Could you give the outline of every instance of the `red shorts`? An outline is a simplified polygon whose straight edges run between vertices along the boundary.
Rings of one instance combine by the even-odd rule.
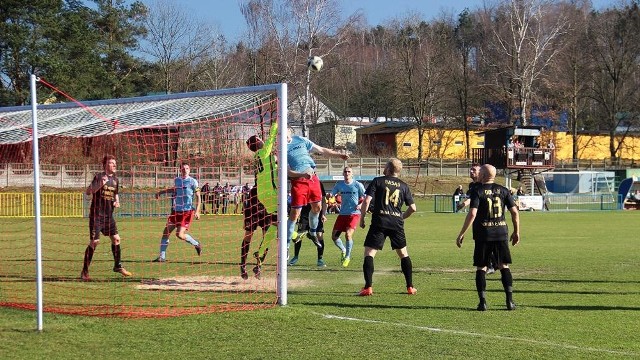
[[[308,204],[321,201],[323,197],[319,178],[314,174],[311,179],[297,178],[291,178],[291,208],[299,208]]]
[[[359,224],[360,214],[353,214],[349,215],[338,215],[335,224],[334,222],[333,232],[345,232],[350,229],[356,229]]]
[[[177,212],[172,210],[172,211],[167,220],[167,224],[185,228],[188,230],[191,223],[193,217],[194,211],[192,210],[181,212]]]

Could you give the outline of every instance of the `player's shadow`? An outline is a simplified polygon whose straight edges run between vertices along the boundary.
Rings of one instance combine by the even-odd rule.
[[[477,308],[466,306],[448,306],[426,305],[402,304],[383,304],[361,303],[328,302],[298,301],[297,304],[314,307],[359,308],[394,309],[407,309],[438,310],[461,310],[477,312]],[[614,310],[631,311],[640,311],[640,307],[630,306],[600,305],[531,305],[518,303],[518,308],[536,308],[552,310],[567,311],[610,311]],[[489,309],[493,311],[508,311],[501,303],[494,305],[490,304]]]
[[[640,280],[614,280],[592,279],[588,280],[570,279],[548,279],[526,278],[518,278],[513,281],[522,282],[539,282],[562,283],[601,283],[624,284],[633,284],[640,283]]]
[[[342,308],[365,308],[388,309],[413,309],[411,310],[422,309],[424,310],[432,308],[427,306],[421,305],[411,305],[389,304],[373,304],[369,303],[355,304],[351,303],[331,302],[301,302],[296,302],[305,306],[314,307],[319,307]]]
[[[640,291],[609,291],[595,290],[591,291],[581,290],[560,290],[556,289],[552,290],[537,290],[517,289],[513,291],[516,293],[543,294],[568,294],[591,295],[636,295],[640,294]],[[475,293],[477,291],[474,289],[450,288],[442,288],[442,290],[449,291],[467,292],[471,292]],[[502,293],[505,291],[501,288],[497,288],[495,289],[487,289],[486,292],[491,293]]]
[[[533,308],[537,308],[553,310],[578,311],[606,311],[617,310],[636,311],[640,311],[640,307],[621,306],[609,305],[606,306],[602,305],[529,305],[526,307]]]
[[[426,305],[404,304],[386,304],[364,303],[355,303],[333,302],[311,302],[301,301],[295,303],[311,307],[318,307],[343,308],[384,309],[395,309],[418,310],[442,310],[471,311],[478,312],[475,308],[464,306],[448,306]],[[403,293],[402,294],[398,293],[399,297],[401,295],[406,297],[407,295]],[[505,309],[500,309],[496,308],[495,310],[507,310]],[[358,295],[353,295],[355,297],[359,297]]]
[[[311,265],[307,266],[297,266],[293,270],[290,266],[288,269],[288,273],[305,272],[347,272],[351,271],[352,272],[357,272],[362,273],[362,269],[352,269],[340,267],[318,267]]]

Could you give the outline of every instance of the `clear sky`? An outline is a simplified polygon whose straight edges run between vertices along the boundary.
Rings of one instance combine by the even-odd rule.
[[[428,20],[438,16],[443,12],[455,14],[459,13],[466,7],[473,9],[483,5],[483,0],[340,0],[345,18],[360,9],[363,11],[369,25],[373,26],[384,23],[389,19],[402,16],[412,12],[417,12],[423,15]],[[245,21],[239,9],[240,0],[176,0],[183,4],[182,8],[187,11],[192,11],[204,22],[218,27],[229,40],[238,40],[246,29]],[[154,0],[141,0],[148,5],[152,4]]]
[[[369,25],[373,26],[384,23],[391,18],[400,17],[412,12],[416,12],[423,15],[426,20],[430,20],[439,16],[444,13],[457,15],[465,8],[472,10],[481,8],[485,2],[484,0],[340,0],[345,18],[359,9],[363,11]],[[238,41],[246,29],[245,21],[239,9],[239,0],[176,0],[185,11],[191,12],[199,19],[207,24],[218,27],[229,41]],[[613,5],[616,0],[591,0],[597,9]],[[148,5],[152,4],[154,0],[141,0]],[[489,0],[490,4],[496,1]]]

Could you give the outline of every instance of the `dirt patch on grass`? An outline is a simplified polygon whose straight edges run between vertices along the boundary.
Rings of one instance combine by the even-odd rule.
[[[218,291],[222,292],[231,291],[276,291],[277,281],[275,277],[264,277],[258,278],[251,276],[247,279],[243,279],[239,276],[179,276],[167,278],[146,280],[136,286],[137,289],[144,290],[186,291]],[[288,287],[301,287],[310,285],[310,281],[294,280],[289,279],[288,283]]]

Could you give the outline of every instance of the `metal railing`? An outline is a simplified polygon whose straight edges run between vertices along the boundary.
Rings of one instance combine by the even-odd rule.
[[[487,148],[473,149],[473,160],[482,164],[488,163],[500,168],[545,168],[549,169],[555,167],[555,149],[545,148],[534,148],[526,147],[518,148],[512,147],[510,148]]]
[[[86,188],[96,173],[102,170],[101,165],[45,164],[41,164],[40,182],[42,186],[54,188]],[[122,186],[134,188],[162,188],[172,186],[173,178],[179,174],[178,167],[151,165],[135,165],[133,166],[119,166],[118,175]],[[468,170],[472,161],[468,159],[458,160],[432,158],[420,161],[416,160],[403,160],[403,175],[411,177],[422,176],[468,176]],[[204,166],[192,168],[192,174],[202,185],[204,182],[237,185],[253,182],[254,176],[250,166]],[[33,164],[17,163],[1,163],[0,168],[0,187],[33,187]],[[639,167],[640,163],[632,161],[588,160],[562,160],[555,163],[556,170],[608,170]],[[353,170],[356,177],[360,176],[369,177],[382,175],[387,158],[352,158],[346,162]],[[341,177],[345,161],[337,159],[316,158],[318,176]]]
[[[572,193],[568,194],[548,194],[543,196],[544,207],[546,211],[583,211],[606,210],[618,210],[622,209],[622,196],[615,194],[583,194]],[[446,195],[435,195],[434,212],[439,213],[453,213],[457,212],[456,208],[457,200],[451,195]]]
[[[40,208],[42,217],[82,217],[86,215],[86,207],[83,193],[76,192],[72,193],[40,193]],[[0,217],[35,217],[34,202],[34,193],[0,193]]]

